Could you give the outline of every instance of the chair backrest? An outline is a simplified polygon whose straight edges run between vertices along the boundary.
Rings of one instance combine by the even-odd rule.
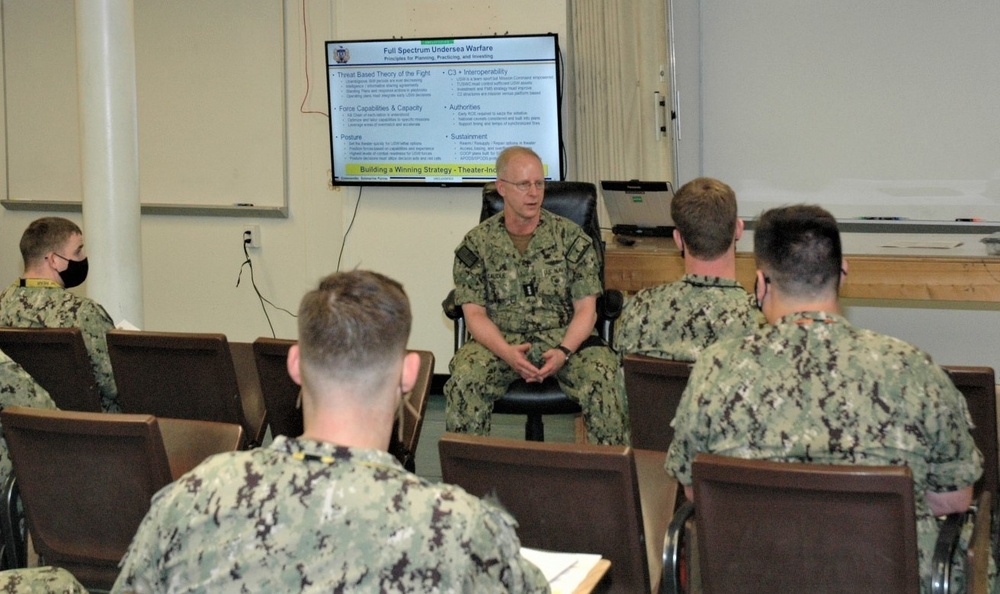
[[[255,359],[253,344],[249,342],[229,341],[229,347],[237,380],[244,418],[249,432],[247,436],[251,446],[256,446],[261,444],[265,436],[268,425],[268,413],[264,399]]]
[[[400,416],[395,425],[396,430],[393,435],[393,443],[390,447],[390,452],[394,453],[408,470],[415,471],[415,457],[430,391],[434,368],[434,354],[429,351],[411,350],[410,353],[416,353],[420,360],[417,378],[412,390],[403,396]]]
[[[124,413],[150,414],[160,417],[211,421],[240,424],[250,436],[255,434],[258,428],[249,426],[245,418],[232,356],[225,335],[205,333],[177,333],[111,330],[107,334],[107,345]]]
[[[189,471],[214,454],[239,450],[245,442],[244,428],[238,424],[184,419],[172,419],[163,417],[157,419],[164,447],[170,467],[171,476],[176,479]]]
[[[597,190],[594,184],[587,182],[563,181],[546,181],[542,208],[573,221],[582,227],[593,240],[599,259],[603,280],[604,246],[597,214]],[[483,200],[480,216],[480,222],[503,210],[503,198],[496,189],[495,183],[488,183],[483,187],[482,196]]]
[[[623,357],[623,368],[631,427],[632,447],[667,452],[674,433],[671,425],[692,368],[693,363],[656,358],[643,355],[630,354]]]
[[[79,328],[18,328],[0,327],[0,349],[16,362],[46,390],[60,409],[80,411],[101,412],[99,387]]]
[[[902,466],[823,465],[759,461],[699,454],[693,464],[694,505],[699,567],[705,594],[744,592],[919,592],[919,576],[913,484],[909,468]]]
[[[262,393],[267,409],[267,414],[272,436],[283,435],[290,437],[299,437],[303,432],[303,419],[299,400],[300,386],[293,381],[287,372],[287,356],[289,348],[297,342],[295,340],[260,337],[253,342],[253,351]]]
[[[990,367],[950,366],[943,366],[957,389],[962,392],[966,399],[969,411],[975,426],[971,432],[976,444],[983,456],[984,468],[982,476],[975,486],[976,496],[985,488],[991,493],[994,501],[998,499],[998,462],[997,410],[996,403],[996,383],[994,370]]]
[[[511,440],[470,435],[445,434],[439,442],[443,481],[460,486],[473,495],[494,497],[519,521],[518,534],[523,546],[564,552],[597,553],[612,561],[608,577],[611,592],[651,592],[650,578],[635,460],[632,449],[627,447]]]
[[[150,415],[114,415],[8,407],[0,413],[25,511],[28,526],[36,549],[47,564],[66,568],[88,587],[110,588],[118,572],[117,565],[127,549],[156,492],[172,480],[168,459],[156,419]]]

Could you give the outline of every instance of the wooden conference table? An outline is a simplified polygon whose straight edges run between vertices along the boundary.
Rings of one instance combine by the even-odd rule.
[[[840,290],[841,297],[863,299],[989,302],[1000,303],[1000,257],[986,255],[985,246],[978,235],[951,235],[933,236],[909,234],[843,233],[842,238],[845,257],[848,263],[848,275]],[[672,238],[637,237],[633,246],[620,245],[608,232],[606,238],[605,288],[632,293],[644,288],[676,280],[684,275],[684,264]],[[752,232],[747,231],[737,245],[737,280],[748,290],[753,290],[756,269],[752,252]],[[954,248],[919,247],[929,241],[962,243]],[[906,247],[885,247],[890,244],[904,244]]]

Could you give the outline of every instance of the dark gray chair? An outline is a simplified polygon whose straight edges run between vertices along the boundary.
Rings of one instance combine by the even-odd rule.
[[[581,412],[581,407],[562,392],[555,378],[549,378],[541,383],[528,383],[520,379],[516,380],[510,385],[506,394],[494,403],[493,412],[503,414],[527,414],[525,433],[526,440],[544,441],[543,415],[554,414],[573,414]],[[580,225],[593,240],[600,264],[600,273],[603,280],[604,260],[604,246],[597,216],[597,192],[594,184],[583,182],[553,182],[546,182],[543,208],[573,221]],[[615,290],[607,290],[598,298],[598,332],[603,342],[610,345],[614,322],[620,314],[623,302],[622,294]],[[442,305],[446,316],[454,322],[454,338],[456,351],[467,341],[468,335],[462,309],[454,303],[454,291],[451,291]],[[492,183],[483,187],[480,222],[503,210],[503,199]]]

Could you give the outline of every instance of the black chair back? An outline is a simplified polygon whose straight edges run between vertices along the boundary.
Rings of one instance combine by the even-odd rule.
[[[597,250],[603,279],[604,247],[597,212],[597,191],[595,185],[588,182],[566,181],[548,181],[545,186],[543,209],[573,221],[582,227],[592,239]],[[503,198],[497,191],[494,182],[484,186],[482,195],[483,199],[480,222],[503,210]]]

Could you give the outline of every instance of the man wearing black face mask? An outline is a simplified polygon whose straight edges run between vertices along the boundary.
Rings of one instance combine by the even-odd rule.
[[[101,305],[90,299],[65,290],[80,285],[86,280],[88,267],[81,228],[71,221],[58,217],[45,217],[32,222],[21,237],[20,249],[24,262],[24,274],[0,294],[0,326],[25,327],[80,327],[101,392],[102,408],[105,412],[117,412],[121,411],[106,344],[106,332],[114,327],[112,319]]]

